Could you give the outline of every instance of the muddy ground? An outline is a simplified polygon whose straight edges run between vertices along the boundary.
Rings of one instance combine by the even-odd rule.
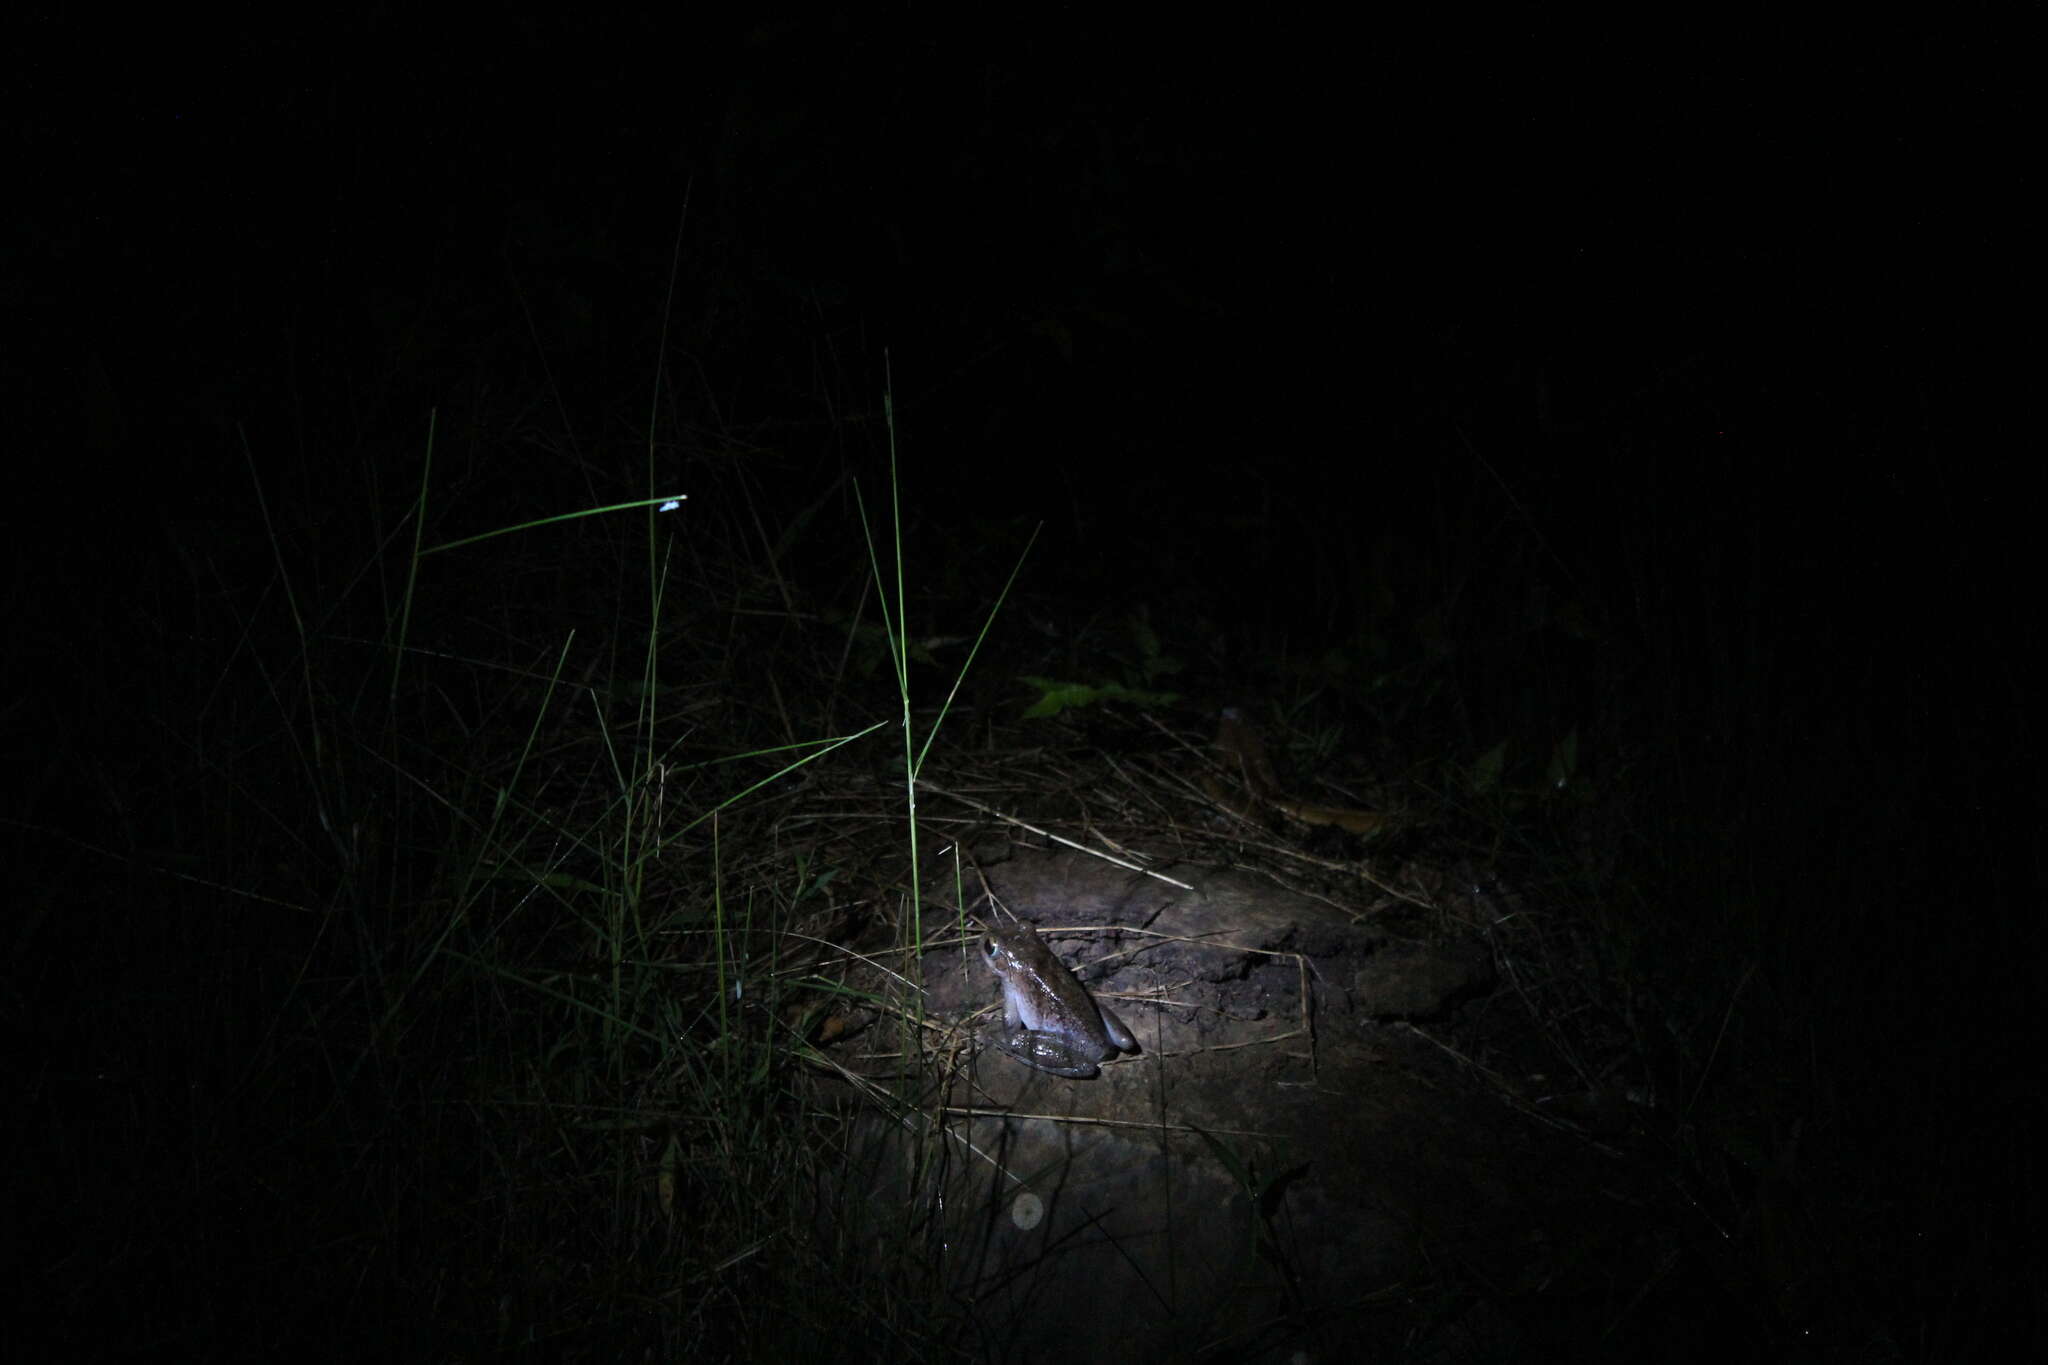
[[[954,1057],[943,1170],[925,1186],[945,1208],[944,1258],[951,1287],[983,1333],[974,1353],[1004,1359],[1307,1358],[1491,1359],[1565,1345],[1682,1359],[1760,1343],[1795,1349],[1802,1326],[1784,1319],[1757,1271],[1731,1263],[1726,1235],[1669,1175],[1666,1126],[1648,1090],[1621,1075],[1590,1085],[1570,1072],[1498,964],[1487,926],[1517,911],[1511,890],[1478,878],[1439,877],[1433,905],[1390,894],[1362,913],[1218,866],[1160,862],[1141,874],[1079,852],[995,843],[976,851],[990,892],[1043,936],[1136,1033],[1143,1050],[1082,1081],[1031,1070],[987,1044],[1000,1020],[995,982],[946,910],[928,909],[923,978],[939,1053]],[[877,1205],[906,1197],[900,1162],[877,1161]]]

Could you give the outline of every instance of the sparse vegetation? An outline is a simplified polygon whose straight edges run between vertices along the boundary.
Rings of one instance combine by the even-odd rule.
[[[857,1110],[937,1131],[918,993],[866,994],[844,975],[849,948],[901,963],[921,945],[898,888],[909,863],[906,778],[934,755],[941,705],[975,751],[1128,744],[1147,698],[1111,683],[1070,716],[1032,671],[1056,657],[974,623],[1004,597],[925,598],[893,524],[831,575],[799,574],[760,469],[773,453],[666,455],[676,475],[650,494],[597,481],[602,515],[544,519],[487,539],[473,511],[509,501],[482,470],[439,488],[423,449],[418,498],[360,505],[364,535],[342,540],[303,507],[274,508],[264,535],[187,548],[181,632],[106,626],[127,668],[76,668],[116,746],[88,743],[52,712],[74,801],[107,803],[97,838],[59,837],[49,812],[8,826],[64,872],[24,900],[18,1008],[44,1061],[21,1098],[44,1121],[22,1150],[66,1197],[27,1206],[23,1225],[46,1254],[38,1298],[75,1323],[91,1315],[75,1266],[117,1267],[146,1306],[115,1345],[259,1354],[322,1323],[407,1355],[542,1346],[559,1357],[606,1358],[641,1349],[733,1357],[946,1358],[963,1351],[973,1312],[929,1272],[931,1209],[865,1221],[842,1132]],[[1967,980],[1965,965],[1933,947],[1893,993],[1883,965],[1839,951],[1907,878],[1916,807],[1846,797],[1896,790],[1905,776],[1792,687],[1762,710],[1749,695],[1779,662],[1740,638],[1692,636],[1693,610],[1620,619],[1609,604],[1676,592],[1647,558],[1618,586],[1570,605],[1597,633],[1571,638],[1540,605],[1472,671],[1449,585],[1419,575],[1344,656],[1379,660],[1371,676],[1301,663],[1281,640],[1223,659],[1218,621],[1144,626],[1144,658],[1182,653],[1189,692],[1256,697],[1287,766],[1344,795],[1392,794],[1409,828],[1483,856],[1520,899],[1485,932],[1549,1058],[1634,1116],[1639,1146],[1726,1240],[1645,1274],[1640,1292],[1663,1304],[1671,1277],[1701,1277],[1752,1314],[1759,1339],[1825,1330],[1880,1358],[1968,1351],[2020,1285],[1927,1202],[1964,1206],[1978,1177],[1936,1094],[1899,1106],[1912,997]],[[910,615],[964,631],[942,683],[921,693]],[[864,1020],[895,1066],[849,1086],[834,1045]],[[1474,578],[1517,542],[1459,531],[1440,548]],[[1076,676],[1117,676],[1085,637],[1057,648]],[[1934,1173],[1931,1187],[1894,1187],[1882,1173],[1917,1151]],[[891,666],[874,678],[848,668],[878,626]],[[233,1283],[259,1308],[234,1314],[201,1286]],[[1200,737],[1193,702],[1151,718]],[[890,491],[879,460],[844,483]],[[1946,1286],[1941,1298],[1873,1294],[1907,1284]],[[1023,577],[1021,611],[1058,615]],[[1428,620],[1447,634],[1430,647],[1402,624]],[[251,514],[272,503],[253,459]]]
[[[1504,1236],[1498,1264],[1413,1221],[1378,1277],[1298,1254],[1325,1170],[1251,1122],[1191,1125],[1172,1151],[1240,1201],[1229,1208],[1235,1281],[1189,1325],[1200,1358],[2022,1359],[2042,1331],[2034,1068],[2021,1041],[2039,987],[2033,494],[2000,488],[2025,438],[1963,431],[1996,370],[1983,330],[1914,316],[1912,261],[1944,301],[2026,213],[1913,175],[2022,185],[1988,148],[1984,174],[1937,141],[1871,140],[1767,106],[1748,133],[1665,120],[1613,153],[1614,208],[1523,179],[1653,106],[1552,77],[1527,108],[1462,69],[1397,99],[1479,130],[1415,148],[1362,219],[1357,54],[1257,24],[1198,61],[1092,18],[1088,35],[932,33],[897,13],[719,20],[708,37],[509,14],[503,67],[475,89],[377,11],[348,45],[323,35],[229,54],[249,88],[175,62],[176,95],[36,74],[8,377],[24,483],[10,493],[9,1212],[19,1336],[45,1357],[966,1361],[1004,1357],[990,1303],[930,1194],[960,1155],[975,1008],[940,1000],[921,963],[965,967],[973,844],[1070,840],[1133,859],[1168,848],[1315,899],[1300,940],[1377,933],[1461,950],[1440,1023],[1345,1014],[1362,1071],[1404,1037],[1445,1069],[1419,1087],[1599,1158],[1596,1209]],[[1344,973],[1314,974],[1323,943],[1253,946],[1245,1016],[1330,1046]],[[1512,1204],[1526,1172],[1504,1142],[1427,1154]],[[1850,202],[1860,164],[1870,204],[1796,212],[1785,186],[1745,181],[1753,164]],[[1936,86],[1859,59],[1854,112]],[[1165,1075],[1165,1047],[1104,1066],[1103,1092]],[[1583,86],[1584,129],[1526,112]],[[1639,204],[1636,166],[1665,165],[1669,202]],[[1717,69],[1671,107],[1721,108]],[[1207,71],[1269,71],[1229,100]]]

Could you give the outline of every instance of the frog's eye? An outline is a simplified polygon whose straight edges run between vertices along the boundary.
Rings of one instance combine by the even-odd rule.
[[[985,957],[992,960],[998,955],[998,946],[995,940],[991,937],[984,939],[983,949]]]

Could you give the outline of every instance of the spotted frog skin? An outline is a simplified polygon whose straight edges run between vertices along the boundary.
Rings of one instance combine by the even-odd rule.
[[[1098,1062],[1139,1050],[1134,1036],[1114,1012],[1094,999],[1030,926],[987,924],[984,959],[1002,987],[1005,1027],[997,1042],[998,1048],[1022,1063],[1063,1077],[1090,1078],[1099,1074]]]

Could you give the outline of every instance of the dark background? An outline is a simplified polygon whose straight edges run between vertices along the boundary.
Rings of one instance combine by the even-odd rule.
[[[109,509],[93,462],[26,459],[33,501],[72,526],[210,508],[245,484],[231,423],[264,465],[301,468],[369,439],[409,437],[468,385],[555,390],[578,420],[645,421],[663,326],[727,426],[816,418],[827,372],[871,412],[879,350],[891,350],[910,487],[955,517],[1046,521],[1112,559],[1149,560],[1119,512],[1138,498],[1171,523],[1243,511],[1356,533],[1414,524],[1441,487],[1437,446],[1451,420],[1577,552],[1617,488],[1649,481],[1703,529],[1721,514],[1761,523],[1770,560],[1811,560],[1835,608],[1989,567],[1943,557],[2023,486],[2017,454],[1962,437],[2006,374],[2021,265],[2010,256],[2025,173],[2007,157],[2019,99],[1995,67],[1893,34],[1821,47],[1673,30],[1622,36],[1505,29],[1453,45],[1303,22],[1211,27],[1092,17],[979,27],[906,14],[750,26],[504,17],[484,25],[386,11],[323,31],[164,33],[160,49],[86,32],[40,34],[17,55],[16,315],[33,344],[18,408],[44,443],[70,428],[139,480]]]
[[[5,212],[12,690],[49,700],[123,666],[77,639],[179,626],[178,567],[198,543],[258,581],[274,568],[255,488],[296,549],[360,533],[366,474],[400,504],[416,482],[426,430],[577,433],[556,463],[515,441],[442,451],[451,466],[534,467],[440,513],[439,538],[644,493],[649,423],[777,449],[766,522],[778,526],[856,468],[871,490],[881,476],[880,394],[890,388],[911,541],[986,597],[1037,523],[1032,590],[1080,615],[1125,600],[1203,620],[1248,652],[1338,644],[1373,626],[1375,574],[1407,589],[1483,497],[1541,539],[1546,581],[1472,584],[1511,617],[1534,591],[1605,604],[1609,629],[1649,655],[1636,705],[1667,708],[1703,766],[1770,744],[1803,785],[1757,794],[1746,828],[1788,865],[1807,847],[1872,864],[1851,917],[1864,934],[1823,941],[1902,1065],[1867,1107],[1952,1105],[1958,1122],[2006,1133],[2010,1070],[2038,1070],[2022,1039],[2037,974],[2018,892],[2041,881],[2032,771],[2038,439],[2014,419],[2039,312],[2023,206],[2035,191],[2011,36],[1856,28],[1822,37],[1711,25],[1565,31],[1543,18],[1428,35],[1364,19],[1116,17],[1076,9],[981,22],[903,10],[785,21],[503,13],[440,19],[423,8],[356,12],[328,27],[64,25],[32,17],[7,58],[11,205]],[[52,764],[48,725],[9,730],[36,829],[105,833],[104,793]],[[128,752],[127,720],[22,704],[16,715],[66,716],[64,754]],[[1743,709],[1687,703],[1729,657],[1752,671]],[[689,472],[665,447],[657,484]]]

